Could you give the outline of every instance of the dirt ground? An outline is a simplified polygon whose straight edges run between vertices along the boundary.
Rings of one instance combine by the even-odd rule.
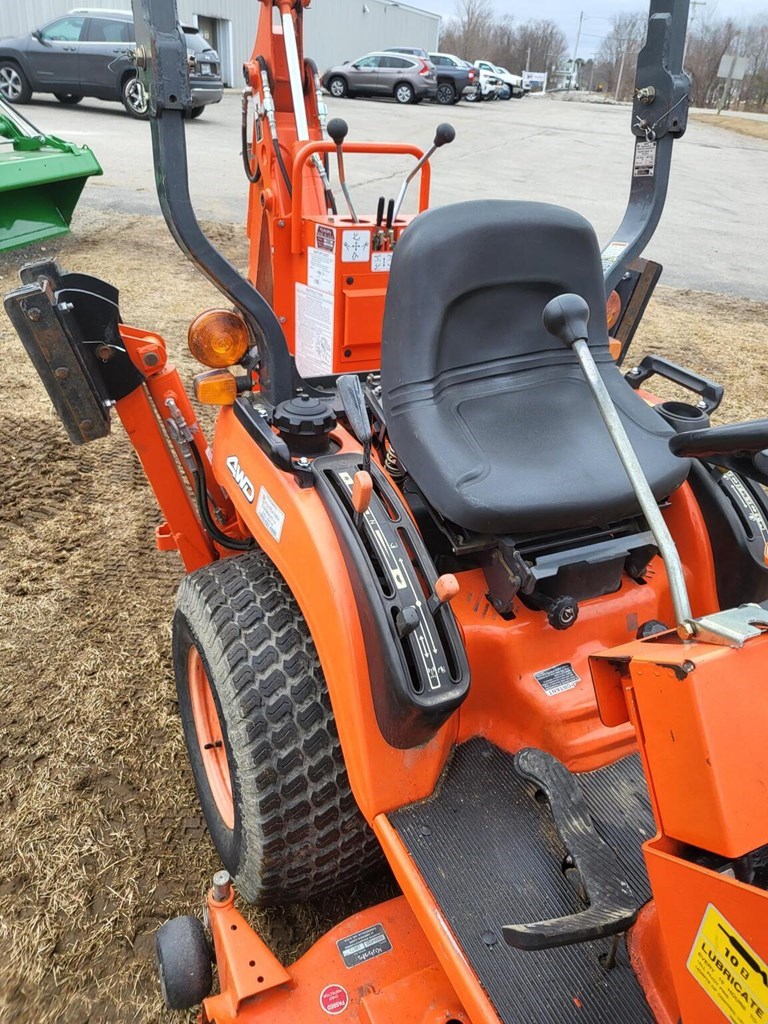
[[[747,117],[728,116],[724,117],[716,114],[695,114],[694,120],[713,126],[736,132],[740,134],[768,141],[768,122],[751,119]]]
[[[163,1013],[153,970],[153,933],[166,916],[198,910],[216,860],[195,799],[176,710],[169,649],[172,607],[181,572],[176,555],[155,552],[151,536],[158,517],[151,494],[119,424],[110,439],[77,449],[70,446],[4,315],[0,314],[0,808],[4,827],[0,836],[0,1017],[4,1024],[95,1024],[102,1021],[148,1024],[174,1019]],[[184,340],[191,316],[217,301],[216,294],[185,261],[158,220],[90,213],[80,215],[76,235],[46,247],[45,256],[57,253],[65,267],[103,276],[121,287],[124,319],[163,333],[188,380],[193,368]],[[723,421],[764,416],[768,355],[768,306],[729,297],[660,289],[635,344],[635,353],[659,351],[726,384]],[[381,878],[347,896],[251,915],[280,956],[292,960],[332,923],[388,893],[390,881]],[[215,226],[214,238],[241,265],[247,250],[238,228]],[[0,290],[15,286],[17,266],[38,253],[6,256],[0,263]]]

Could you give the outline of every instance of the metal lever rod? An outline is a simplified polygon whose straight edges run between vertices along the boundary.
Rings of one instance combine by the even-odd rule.
[[[438,148],[453,141],[455,137],[455,130],[450,124],[440,124],[437,129],[433,143],[429,150],[420,158],[407,176],[402,184],[394,205],[393,222],[397,219],[410,183],[423,166],[432,156]]]
[[[328,133],[336,148],[338,168],[339,182],[347,203],[351,218],[354,223],[359,223],[359,219],[356,213],[347,187],[344,167],[343,150],[343,142],[348,132],[348,125],[343,119],[335,118],[328,123]]]

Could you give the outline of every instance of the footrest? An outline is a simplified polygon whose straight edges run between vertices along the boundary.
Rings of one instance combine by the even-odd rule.
[[[520,778],[535,785],[547,797],[559,836],[568,853],[590,906],[582,912],[568,916],[522,924],[505,925],[502,929],[505,941],[511,946],[523,950],[539,950],[585,942],[624,932],[635,922],[641,902],[633,892],[617,857],[596,830],[583,794],[576,779],[560,761],[541,750],[529,748],[519,752],[515,758],[515,770]]]

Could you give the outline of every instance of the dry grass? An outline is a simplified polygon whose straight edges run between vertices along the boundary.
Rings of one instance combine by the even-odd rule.
[[[692,117],[698,122],[726,129],[744,135],[768,141],[768,121],[760,121],[742,117],[732,116],[719,116],[715,114],[696,114]]]
[[[102,1021],[153,1024],[164,1020],[151,963],[154,931],[166,916],[197,909],[216,861],[195,799],[176,713],[169,649],[171,609],[181,572],[177,558],[152,549],[152,529],[158,518],[152,496],[120,427],[108,440],[78,449],[70,447],[5,318],[0,319],[0,739],[0,810],[4,826],[0,843],[0,1019],[5,1024],[95,1024]],[[104,276],[121,286],[124,318],[164,333],[187,378],[191,367],[182,342],[190,316],[215,301],[215,293],[184,261],[157,220],[91,214],[80,219],[78,233],[57,246],[64,266]],[[768,308],[762,304],[666,289],[658,292],[635,349],[659,351],[725,382],[730,389],[724,419],[762,416],[768,355]],[[379,897],[386,881],[341,898],[251,915],[280,956],[292,959],[333,922]],[[218,227],[215,236],[239,264],[245,261],[245,245],[235,228]],[[0,287],[8,291],[23,257],[9,257],[0,264]]]

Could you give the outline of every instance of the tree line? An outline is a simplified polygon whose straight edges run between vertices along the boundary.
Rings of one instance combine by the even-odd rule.
[[[727,106],[759,111],[768,108],[768,15],[742,21],[708,12],[703,6],[695,8],[689,24],[685,66],[692,79],[692,105],[704,107]],[[441,36],[441,48],[469,60],[486,59],[519,75],[526,68],[531,71],[566,72],[570,67],[572,45],[556,23],[547,19],[536,19],[518,24],[513,17],[496,14],[490,0],[458,0],[455,16],[447,21]],[[637,11],[618,13],[606,20],[608,28],[596,52],[587,59],[580,57],[574,78],[582,89],[593,88],[624,100],[631,99],[638,53],[644,44],[647,24],[647,7]],[[747,73],[742,83],[733,83],[729,91],[717,74],[722,57],[727,54],[747,57]],[[567,76],[563,74],[551,84],[565,84]]]

